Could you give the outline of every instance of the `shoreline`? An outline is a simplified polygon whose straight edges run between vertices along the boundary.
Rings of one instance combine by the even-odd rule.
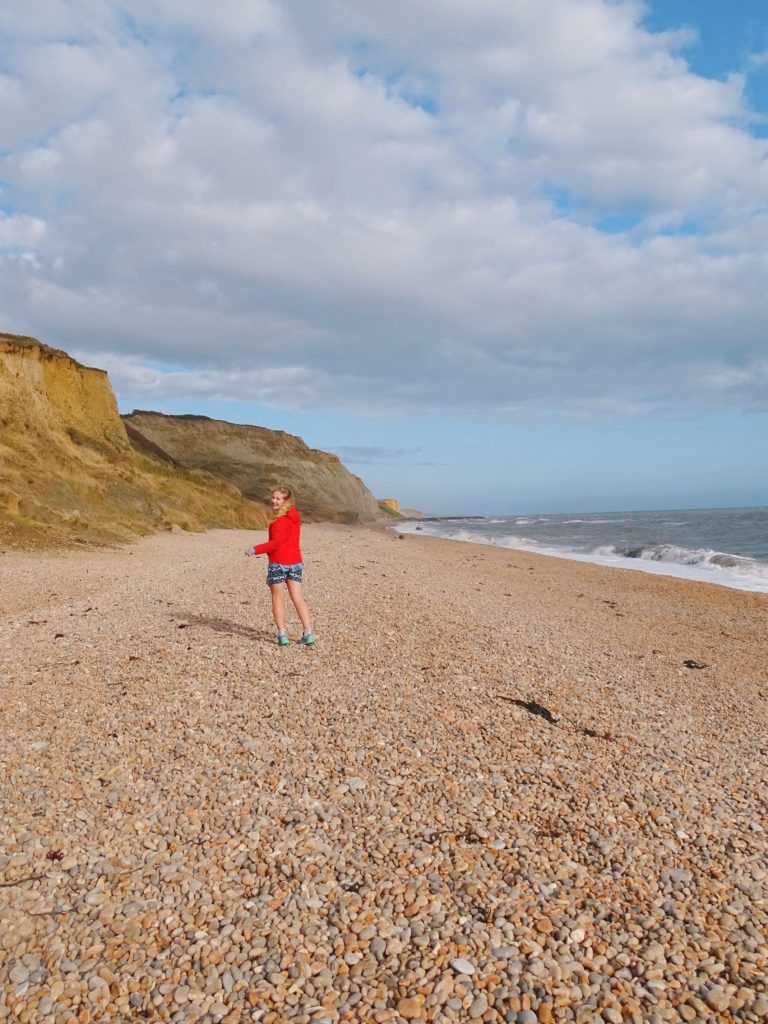
[[[7,825],[0,843],[0,1021],[143,1019],[201,1024],[357,1022],[613,1022],[766,1020],[768,845],[764,828],[768,774],[768,656],[763,595],[521,552],[365,527],[323,524],[302,529],[307,595],[318,639],[314,648],[275,645],[263,562],[242,556],[253,530],[153,536],[119,550],[4,555],[0,618],[0,809]]]
[[[718,586],[728,589],[754,593],[768,594],[768,579],[763,583],[741,579],[735,574],[728,574],[721,568],[708,570],[694,565],[641,558],[633,559],[619,555],[602,555],[595,553],[583,553],[552,549],[538,549],[531,547],[516,547],[494,543],[486,539],[441,537],[436,534],[425,533],[417,526],[418,520],[409,520],[415,528],[403,530],[408,535],[418,535],[451,541],[455,543],[477,545],[507,551],[596,565],[606,568],[632,571]],[[768,564],[756,562],[756,567],[768,571]],[[729,556],[737,559],[746,556]],[[707,578],[716,574],[719,578]],[[390,529],[398,529],[393,524]]]

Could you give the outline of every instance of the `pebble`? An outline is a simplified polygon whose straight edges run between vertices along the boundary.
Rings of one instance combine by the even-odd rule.
[[[424,1009],[424,1005],[425,1001],[423,996],[402,998],[397,1005],[397,1010],[400,1015],[407,1020],[415,1020],[421,1017]]]
[[[764,833],[756,829],[765,785],[752,754],[765,737],[765,714],[753,696],[765,642],[745,598],[675,584],[675,601],[692,602],[657,655],[647,648],[662,609],[678,611],[659,581],[625,582],[604,569],[541,563],[539,588],[527,591],[527,558],[504,550],[415,546],[405,561],[386,535],[339,526],[307,528],[319,641],[313,652],[271,645],[268,599],[232,562],[230,532],[177,535],[172,554],[154,537],[125,549],[34,556],[15,585],[14,552],[3,553],[0,672],[11,717],[0,733],[0,798],[9,810],[0,857],[0,1024],[88,1024],[144,1018],[176,1024],[318,1024],[479,1021],[512,1024],[695,1024],[722,1015],[754,1022],[768,1019],[768,1001],[759,989],[767,957]],[[680,649],[709,614],[713,625],[738,620],[739,644],[718,643],[707,680],[668,676]],[[24,625],[33,617],[78,640],[75,648],[52,651]],[[513,700],[538,701],[559,721],[554,727]],[[376,630],[368,629],[371,584],[376,588]],[[29,752],[41,734],[49,737],[43,757]],[[614,595],[626,614],[618,617],[604,601]]]
[[[498,959],[509,960],[517,955],[517,951],[516,947],[510,946],[498,946],[492,948],[491,951],[492,955]]]
[[[719,987],[714,987],[704,994],[704,1001],[711,1009],[722,1012],[728,1009],[730,1004],[730,997],[726,991]]]
[[[483,994],[479,994],[471,1003],[468,1013],[470,1019],[475,1020],[482,1017],[488,1009],[488,1004],[487,997]]]
[[[464,958],[453,958],[450,962],[453,969],[459,974],[472,975],[475,973],[475,968],[473,964]]]

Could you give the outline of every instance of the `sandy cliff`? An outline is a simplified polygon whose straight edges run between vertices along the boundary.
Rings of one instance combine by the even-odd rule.
[[[270,486],[276,482],[286,483],[295,490],[298,504],[305,519],[354,523],[372,521],[381,518],[381,510],[377,501],[362,481],[347,470],[337,456],[308,447],[300,437],[256,426],[234,424],[201,416],[169,416],[153,412],[136,411],[122,418],[133,442],[149,451],[163,452],[168,459],[179,465],[213,472],[236,484],[247,497],[262,501]]]
[[[263,527],[267,520],[266,510],[244,499],[238,489],[201,472],[177,469],[149,453],[135,451],[120,417],[106,372],[82,366],[63,352],[48,347],[31,338],[0,334],[0,540],[5,545],[117,540],[167,527],[174,522],[189,530],[217,526]]]
[[[83,366],[63,352],[43,345],[31,338],[0,334],[0,427],[8,437],[16,430],[22,432],[30,442],[54,434],[80,435],[95,444],[114,450],[127,450],[130,446],[118,412],[116,401],[105,371]]]

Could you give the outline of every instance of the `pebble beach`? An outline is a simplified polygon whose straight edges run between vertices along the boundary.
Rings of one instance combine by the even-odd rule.
[[[301,534],[317,642],[313,648],[276,646],[263,560],[244,558],[253,533],[163,534],[117,549],[0,553],[0,1021],[63,1024],[106,1022],[466,1022],[653,1024],[768,1020],[768,595],[366,527],[306,526]],[[300,636],[299,622],[288,614],[291,639]]]

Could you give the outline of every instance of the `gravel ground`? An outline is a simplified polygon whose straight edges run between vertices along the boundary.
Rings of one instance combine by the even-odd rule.
[[[563,1022],[759,1021],[768,1019],[767,960],[766,726],[768,596],[514,552],[325,524],[304,529],[308,594],[318,638],[315,648],[275,646],[262,561],[243,557],[253,535],[234,531],[154,537],[114,551],[0,555],[0,801],[0,1021],[82,1023],[103,1021],[262,1022],[410,1021]]]

